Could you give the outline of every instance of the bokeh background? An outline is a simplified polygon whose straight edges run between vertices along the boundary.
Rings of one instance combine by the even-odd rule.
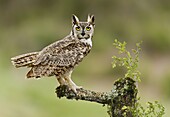
[[[93,48],[91,52],[75,70],[72,77],[75,82],[87,89],[98,91],[111,91],[113,83],[117,78],[122,77],[125,72],[124,68],[118,68],[113,70],[111,65],[112,59],[111,57],[116,54],[115,48],[112,45],[114,39],[127,42],[129,50],[135,47],[135,43],[138,42],[143,41],[142,48],[143,49],[140,55],[140,62],[139,69],[142,73],[141,78],[142,82],[138,84],[139,88],[139,95],[143,104],[148,101],[152,101],[157,100],[165,106],[166,110],[165,117],[169,117],[170,113],[170,48],[170,0],[133,0],[129,1],[119,0],[42,0],[0,0],[0,117],[88,117],[108,117],[106,112],[107,108],[101,105],[93,103],[81,101],[72,101],[64,99],[58,99],[55,94],[55,89],[58,85],[54,77],[50,78],[43,78],[39,80],[29,79],[25,79],[25,75],[28,70],[27,68],[15,69],[10,62],[10,58],[17,55],[29,52],[41,50],[44,47],[51,43],[64,37],[70,33],[71,25],[71,15],[75,14],[82,20],[86,20],[88,13],[94,14],[96,19],[96,27],[93,42]]]

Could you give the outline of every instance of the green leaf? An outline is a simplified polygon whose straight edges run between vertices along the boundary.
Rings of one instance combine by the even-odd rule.
[[[132,49],[132,51],[135,56],[136,57],[132,57],[131,52],[130,53],[127,49],[126,51],[126,47],[127,43],[125,41],[122,43],[120,42],[116,39],[115,38],[113,45],[114,45],[116,49],[118,49],[119,54],[121,54],[124,56],[120,57],[115,56],[111,57],[113,58],[112,66],[114,69],[117,65],[120,66],[125,67],[127,70],[126,74],[125,72],[125,77],[130,77],[134,79],[136,81],[140,81],[140,76],[139,72],[140,73],[137,69],[139,61],[139,51],[141,50],[140,47],[141,43],[137,43],[137,45],[136,43],[137,49]]]

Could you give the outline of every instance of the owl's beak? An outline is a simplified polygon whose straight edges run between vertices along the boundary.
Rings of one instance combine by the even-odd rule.
[[[83,37],[85,34],[85,32],[83,30],[81,34]]]

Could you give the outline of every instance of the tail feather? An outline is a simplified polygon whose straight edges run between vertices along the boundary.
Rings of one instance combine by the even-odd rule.
[[[31,78],[34,77],[33,69],[31,67],[31,70],[27,73],[26,77],[27,75],[27,78]]]
[[[14,66],[18,68],[19,67],[29,66],[36,60],[38,53],[39,52],[34,52],[30,53],[24,54],[11,58],[11,61]]]

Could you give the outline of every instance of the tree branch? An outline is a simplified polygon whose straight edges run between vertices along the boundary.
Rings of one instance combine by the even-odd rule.
[[[109,108],[108,112],[110,116],[111,117],[133,117],[133,115],[131,111],[124,107],[126,107],[135,108],[135,104],[137,100],[136,98],[138,91],[136,87],[135,82],[133,79],[129,78],[121,78],[116,81],[115,82],[111,91],[109,92],[97,92],[89,90],[83,89],[84,88],[77,90],[77,94],[76,94],[66,86],[60,86],[56,88],[56,91],[57,97],[62,98],[60,97],[65,97],[68,99],[83,100],[87,101],[96,102],[104,105],[107,104]]]
[[[77,90],[77,94],[75,94],[71,89],[70,90],[68,86],[64,85],[62,86],[60,86],[56,88],[56,91],[57,97],[61,98],[62,97],[66,97],[68,99],[83,100],[87,101],[96,102],[102,104],[109,104],[110,102],[110,100],[107,93],[101,92],[97,92],[89,90],[84,89],[82,88]]]

